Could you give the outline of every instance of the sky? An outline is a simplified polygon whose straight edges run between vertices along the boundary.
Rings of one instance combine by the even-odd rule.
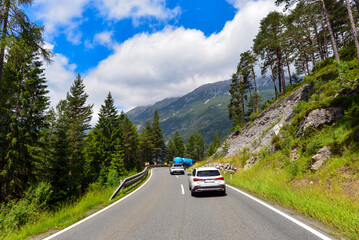
[[[181,96],[204,84],[230,79],[235,70],[241,53],[251,48],[253,39],[258,31],[260,20],[276,8],[273,0],[260,0],[256,1],[246,0],[35,0],[33,5],[26,10],[31,20],[45,27],[44,36],[46,47],[54,53],[53,62],[44,66],[50,92],[51,105],[55,107],[59,100],[64,99],[78,73],[83,77],[86,91],[89,96],[87,104],[94,104],[94,121],[96,121],[98,111],[110,91],[119,110],[127,110],[137,106],[150,105],[165,98]]]

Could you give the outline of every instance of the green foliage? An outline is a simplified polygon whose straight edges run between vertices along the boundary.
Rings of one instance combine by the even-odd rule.
[[[179,157],[184,156],[185,147],[182,138],[176,130],[172,138],[170,138],[168,143],[167,146],[167,152],[166,161],[168,162],[172,162],[174,157]]]
[[[22,198],[18,200],[11,200],[6,204],[2,204],[0,210],[0,230],[3,232],[8,232],[19,229],[30,220],[35,220],[38,216],[44,209],[48,207],[47,204],[49,203],[52,190],[51,191],[51,186],[49,183],[41,182],[37,186],[33,186],[29,188]]]
[[[185,148],[185,156],[192,159],[197,162],[198,161],[202,160],[204,156],[204,141],[201,135],[197,132],[194,132],[188,139]]]
[[[208,149],[206,154],[208,157],[213,155],[217,150],[220,146],[221,145],[220,142],[219,136],[220,135],[216,134],[212,142],[209,144]],[[227,150],[228,152],[228,149]]]

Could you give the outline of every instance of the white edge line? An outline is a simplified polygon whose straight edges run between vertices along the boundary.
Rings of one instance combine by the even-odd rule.
[[[186,194],[185,193],[184,188],[182,183],[181,185],[182,195]]]
[[[152,175],[152,169],[150,170],[151,172],[150,177],[147,179],[145,183],[144,183],[139,187],[135,190],[117,201],[106,207],[87,217],[75,223],[56,233],[51,235],[43,240],[48,240],[53,238],[71,229],[88,220],[105,211],[119,203],[132,195],[146,185],[149,180],[151,179]]]
[[[266,203],[244,192],[234,187],[227,184],[226,183],[227,186],[240,193],[257,202],[268,208],[273,211],[279,214],[284,217],[300,226],[313,234],[324,240],[332,240],[332,238],[330,238],[314,229],[305,224],[290,216],[273,207]]]

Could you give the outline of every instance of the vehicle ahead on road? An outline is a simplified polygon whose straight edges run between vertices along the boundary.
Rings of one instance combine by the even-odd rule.
[[[185,173],[185,169],[183,165],[181,164],[172,164],[169,169],[171,175],[178,173],[179,174],[183,174]]]
[[[194,169],[192,173],[189,174],[189,189],[191,190],[191,194],[193,197],[196,193],[200,192],[213,191],[217,191],[224,195],[226,194],[225,182],[224,178],[220,173],[218,169],[214,167],[199,167]]]

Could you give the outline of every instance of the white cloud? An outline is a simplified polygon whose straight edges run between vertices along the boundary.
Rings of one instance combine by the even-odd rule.
[[[111,31],[105,31],[100,33],[99,33],[95,35],[94,39],[94,43],[102,45],[111,49],[112,48],[113,48],[115,43],[113,39],[113,32]]]
[[[69,90],[72,83],[76,76],[75,71],[77,65],[69,63],[69,59],[64,56],[60,54],[55,54],[53,58],[53,62],[45,66],[45,75],[47,79],[48,83],[51,106],[55,107],[59,101],[66,98],[66,94]],[[52,50],[54,46],[48,43],[44,46],[48,49]]]
[[[156,101],[169,97],[182,95],[203,84],[228,79],[235,70],[241,52],[250,49],[254,37],[258,30],[260,20],[275,8],[274,0],[263,0],[248,3],[240,9],[233,20],[226,23],[224,29],[220,32],[207,37],[199,30],[166,27],[163,31],[152,34],[139,34],[119,45],[114,48],[114,53],[106,59],[99,63],[97,67],[89,71],[86,77],[86,83],[91,101],[98,105],[102,104],[108,92],[111,91],[117,105],[129,107],[152,104]]]
[[[233,5],[235,8],[239,9],[246,5],[247,3],[251,1],[252,0],[226,0],[229,4]]]
[[[61,33],[65,34],[68,41],[78,45],[81,41],[82,33],[78,30],[83,21],[81,19],[84,12],[91,4],[96,7],[101,12],[102,16],[110,20],[121,20],[127,18],[132,18],[135,25],[138,24],[140,18],[147,17],[154,17],[159,20],[165,20],[175,18],[180,12],[180,8],[177,7],[173,9],[166,8],[166,0],[36,0],[31,11],[32,11],[36,19],[42,21],[42,24],[46,26],[46,31],[47,39],[51,40],[55,36]]]
[[[180,12],[180,8],[177,7],[173,9],[166,8],[166,0],[96,0],[97,5],[100,10],[102,14],[110,19],[115,19],[119,20],[127,18],[131,18],[136,19],[143,17],[154,17],[160,20],[170,19],[176,17]]]
[[[46,27],[46,34],[51,35],[56,34],[59,28],[63,28],[73,30],[77,27],[78,23],[74,20],[82,17],[82,13],[86,4],[92,0],[37,0],[34,4],[33,9],[35,17],[39,20],[41,20]],[[73,31],[70,32],[73,34]]]

